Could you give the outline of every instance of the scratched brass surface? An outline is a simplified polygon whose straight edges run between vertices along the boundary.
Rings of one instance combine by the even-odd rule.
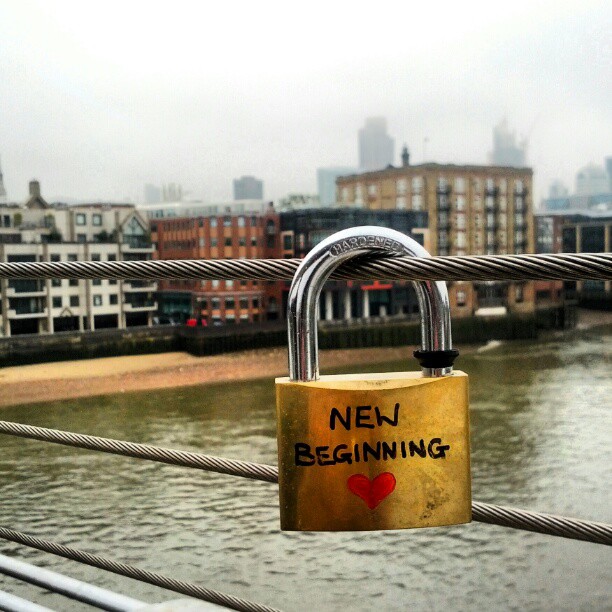
[[[457,524],[471,521],[471,492],[468,401],[468,376],[456,370],[452,376],[441,378],[423,378],[420,372],[327,376],[310,383],[290,382],[288,378],[276,378],[281,528],[285,530],[318,531],[384,530]],[[333,431],[330,426],[330,413],[335,407],[345,424],[335,415]],[[377,417],[375,408],[393,424],[398,403],[397,426]],[[410,448],[410,441],[426,452],[425,458]],[[360,474],[361,487],[348,479]],[[389,493],[389,482],[395,478],[395,488]],[[364,442],[376,451],[364,452]],[[440,455],[440,445],[449,448]],[[296,458],[300,462],[314,465],[296,465]],[[350,422],[346,417],[350,405]]]

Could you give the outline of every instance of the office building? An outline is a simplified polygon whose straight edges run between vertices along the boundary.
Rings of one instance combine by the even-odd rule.
[[[338,202],[345,207],[359,207],[374,210],[406,210],[427,212],[429,221],[429,250],[434,255],[486,255],[533,252],[532,169],[524,168],[426,163],[337,178]],[[533,286],[529,283],[508,283],[496,282],[478,283],[458,282],[452,284],[449,291],[452,308],[456,316],[476,314],[502,314],[507,311],[516,312],[529,312],[533,310]]]
[[[320,206],[330,206],[336,204],[336,180],[339,176],[350,175],[356,173],[357,169],[353,167],[340,166],[317,168],[317,185],[319,201]]]
[[[385,117],[370,117],[366,119],[364,127],[360,129],[358,134],[359,154],[359,167],[361,171],[374,171],[382,169],[394,163],[394,141],[387,133],[387,125]]]
[[[234,200],[263,200],[263,181],[260,180],[252,176],[242,176],[242,177],[233,181],[233,186]]]
[[[526,148],[527,144],[525,140],[517,143],[516,133],[509,130],[507,120],[503,119],[493,130],[493,150],[490,155],[490,164],[498,166],[525,167],[526,163]]]
[[[612,215],[569,215],[564,217],[562,228],[562,251],[568,253],[609,253],[612,249]],[[582,281],[564,281],[565,295],[569,298],[575,297],[581,305],[610,310],[612,309],[612,282],[608,280],[586,280]]]
[[[392,228],[412,237],[423,246],[428,247],[427,213],[423,211],[374,210],[330,208],[296,210],[280,213],[281,245],[280,256],[284,258],[302,258],[316,245],[337,231],[357,226],[372,225]],[[411,283],[406,281],[385,282],[375,281],[327,281],[319,304],[321,320],[328,321],[336,320],[367,319],[371,317],[395,317],[418,316],[418,302]],[[284,282],[283,287],[283,313],[286,313],[287,299],[290,283]]]
[[[151,184],[148,183],[144,185],[144,199],[147,204],[151,204],[158,203],[162,201],[162,193],[161,189]]]
[[[603,167],[593,164],[589,164],[579,170],[576,176],[576,196],[593,196],[610,192],[609,178],[607,172]]]
[[[111,261],[151,259],[153,253],[146,220],[129,204],[95,204],[57,207],[49,205],[41,195],[39,182],[30,182],[30,197],[24,205],[0,205],[0,262],[67,261]],[[58,278],[42,280],[0,279],[1,312],[0,331],[5,336],[29,333],[51,333],[59,331],[117,328],[151,324],[156,305],[153,298],[157,283],[151,281],[83,280]]]

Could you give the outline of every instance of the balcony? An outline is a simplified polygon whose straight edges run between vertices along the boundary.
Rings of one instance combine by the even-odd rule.
[[[148,280],[129,280],[124,282],[124,290],[126,293],[133,292],[149,292],[157,290],[157,285],[156,281]]]
[[[156,311],[158,307],[157,302],[152,300],[142,300],[144,301],[124,302],[123,308],[125,312],[139,312]]]
[[[44,297],[46,293],[44,283],[37,280],[10,280],[7,288],[6,295],[9,297]]]
[[[22,308],[8,309],[7,316],[8,319],[16,319],[41,318],[45,318],[48,316],[48,312],[47,308],[43,308],[39,309],[35,307],[36,308]]]

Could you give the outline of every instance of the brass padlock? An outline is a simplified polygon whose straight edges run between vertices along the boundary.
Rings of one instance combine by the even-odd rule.
[[[429,258],[429,253],[414,240],[392,229],[366,226],[340,231],[311,249],[294,276],[288,299],[289,378],[276,378],[277,418],[281,526],[283,530],[318,531],[383,530],[460,524],[471,521],[471,489],[469,444],[468,377],[451,366],[459,351],[452,349],[448,295],[444,281],[414,281],[421,314],[422,349],[414,352],[422,367],[422,372],[319,376],[316,312],[322,285],[336,267],[354,257],[377,253],[389,256],[406,255]]]

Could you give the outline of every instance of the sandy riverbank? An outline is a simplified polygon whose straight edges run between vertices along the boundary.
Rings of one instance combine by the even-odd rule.
[[[0,369],[0,407],[29,403],[135,391],[139,391],[287,375],[287,352],[285,348],[274,348],[240,352],[214,356],[198,357],[179,352],[48,363]],[[321,368],[378,363],[395,360],[408,359],[411,351],[405,347],[377,347],[362,349],[321,351]],[[578,329],[584,329],[598,325],[612,325],[612,314],[580,310]],[[463,353],[477,350],[476,346],[460,347]]]
[[[287,352],[285,348],[276,348],[240,352],[214,356],[198,357],[179,352],[61,362],[4,368],[0,372],[0,407],[28,403],[134,391],[138,391],[287,375]],[[321,351],[321,369],[346,365],[372,363],[408,358],[410,352],[404,347],[377,348]]]

